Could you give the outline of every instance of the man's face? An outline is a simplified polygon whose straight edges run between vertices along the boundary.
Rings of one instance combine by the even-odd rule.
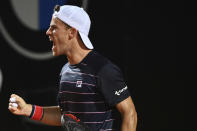
[[[58,56],[61,55],[66,54],[66,49],[67,49],[69,44],[68,39],[68,35],[69,31],[68,26],[66,29],[66,26],[62,21],[57,18],[55,18],[53,17],[51,21],[50,26],[46,33],[46,35],[50,36],[49,37],[49,40],[53,42],[53,44],[52,51],[54,56]]]

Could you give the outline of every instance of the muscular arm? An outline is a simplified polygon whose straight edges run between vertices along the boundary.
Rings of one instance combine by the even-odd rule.
[[[136,131],[137,121],[137,115],[134,104],[133,103],[131,97],[128,97],[128,98],[117,104],[116,107],[121,114],[122,118],[122,127],[121,131]]]

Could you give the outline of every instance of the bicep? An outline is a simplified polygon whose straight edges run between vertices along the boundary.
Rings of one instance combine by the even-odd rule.
[[[129,113],[135,113],[136,112],[134,104],[131,97],[129,95],[129,97],[122,101],[117,104],[116,105],[117,110],[122,114],[120,115],[127,115]]]
[[[121,113],[122,119],[122,125],[121,130],[124,131],[136,131],[137,123],[137,114],[135,108],[135,107],[132,100],[130,96],[129,97],[116,105],[117,110]]]

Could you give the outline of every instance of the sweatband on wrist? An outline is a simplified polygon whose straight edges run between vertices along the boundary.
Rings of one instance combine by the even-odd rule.
[[[30,118],[33,120],[37,120],[38,121],[42,120],[44,114],[43,107],[35,105],[32,105],[32,111],[29,117]]]

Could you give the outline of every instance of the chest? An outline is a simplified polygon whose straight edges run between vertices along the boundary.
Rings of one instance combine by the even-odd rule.
[[[94,74],[87,71],[83,70],[79,68],[69,69],[71,68],[67,68],[63,70],[61,74],[61,77],[59,85],[59,91],[61,92],[68,91],[82,93],[96,93],[97,85],[97,76]]]

